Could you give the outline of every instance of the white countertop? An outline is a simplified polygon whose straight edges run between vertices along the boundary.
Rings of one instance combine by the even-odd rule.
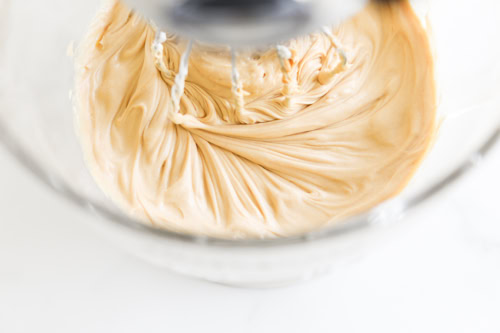
[[[441,195],[445,199],[428,205],[427,209],[413,216],[418,221],[400,238],[394,240],[365,260],[337,273],[291,287],[265,290],[238,289],[216,285],[179,276],[140,261],[116,248],[86,225],[89,216],[69,206],[41,185],[0,148],[0,332],[65,332],[285,332],[496,332],[500,331],[500,148],[498,144],[495,152],[479,167]]]

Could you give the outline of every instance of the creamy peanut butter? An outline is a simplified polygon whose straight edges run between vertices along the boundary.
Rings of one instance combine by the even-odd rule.
[[[187,41],[169,34],[162,40],[159,57],[155,57],[154,40],[158,35],[153,27],[118,1],[110,1],[96,18],[78,52],[76,92],[77,118],[82,145],[89,168],[102,190],[130,214],[146,223],[181,232],[231,238],[287,236],[315,229],[368,209],[399,193],[409,181],[429,147],[435,128],[436,99],[432,57],[426,33],[408,3],[404,1],[386,5],[373,4],[339,27],[288,41],[279,55],[275,47],[263,51],[239,50],[235,58],[238,74],[238,85],[235,90],[230,51],[193,43],[184,90],[177,110],[171,100],[171,91]]]

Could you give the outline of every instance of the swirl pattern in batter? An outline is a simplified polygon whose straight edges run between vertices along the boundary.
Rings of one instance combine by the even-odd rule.
[[[372,4],[351,19],[327,33],[320,32],[290,40],[286,45],[291,55],[281,64],[276,49],[239,51],[236,60],[239,76],[240,97],[236,96],[231,81],[231,55],[229,51],[194,43],[189,62],[189,70],[178,110],[172,106],[171,91],[187,41],[172,35],[163,43],[159,63],[154,50],[155,28],[118,1],[112,0],[99,13],[78,51],[76,93],[77,117],[82,145],[89,168],[100,187],[128,213],[146,223],[180,232],[228,238],[272,237],[292,235],[318,228],[366,210],[399,193],[410,180],[431,143],[435,128],[436,103],[433,61],[427,35],[408,2],[402,1],[386,5]],[[343,64],[343,53],[348,61]]]

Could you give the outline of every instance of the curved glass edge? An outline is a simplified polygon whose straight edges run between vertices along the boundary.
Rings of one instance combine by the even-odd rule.
[[[17,160],[24,167],[32,173],[44,184],[63,198],[85,211],[93,212],[120,226],[152,236],[195,244],[210,246],[245,247],[258,247],[290,245],[317,240],[336,237],[354,232],[363,229],[380,225],[374,215],[378,206],[362,214],[347,219],[329,227],[295,236],[272,239],[225,239],[206,236],[189,235],[150,226],[123,215],[117,214],[94,202],[78,194],[57,177],[51,174],[38,165],[32,157],[14,140],[7,127],[0,120],[0,140],[6,148]],[[471,153],[467,159],[450,173],[424,190],[402,201],[400,208],[400,212],[406,212],[420,205],[460,178],[481,161],[500,140],[500,124],[482,145]]]

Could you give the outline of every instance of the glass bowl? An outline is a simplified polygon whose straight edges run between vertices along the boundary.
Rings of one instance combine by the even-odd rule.
[[[477,162],[500,137],[500,48],[496,42],[500,36],[500,2],[488,1],[417,0],[411,3],[429,31],[434,48],[439,99],[440,130],[432,149],[409,186],[398,196],[362,214],[348,219],[331,227],[297,236],[268,240],[228,240],[199,236],[191,236],[154,228],[124,216],[98,188],[86,168],[74,126],[73,106],[70,97],[74,77],[71,50],[83,35],[100,5],[100,0],[71,1],[57,0],[30,0],[18,1],[0,0],[0,140],[21,163],[77,210],[89,211],[88,220],[117,244],[140,257],[179,273],[220,283],[243,286],[273,286],[309,278],[323,272],[339,268],[368,252],[375,250],[377,243],[389,237],[396,237],[393,230],[401,230],[407,215],[422,207],[422,202],[434,198],[433,194],[445,187]]]

